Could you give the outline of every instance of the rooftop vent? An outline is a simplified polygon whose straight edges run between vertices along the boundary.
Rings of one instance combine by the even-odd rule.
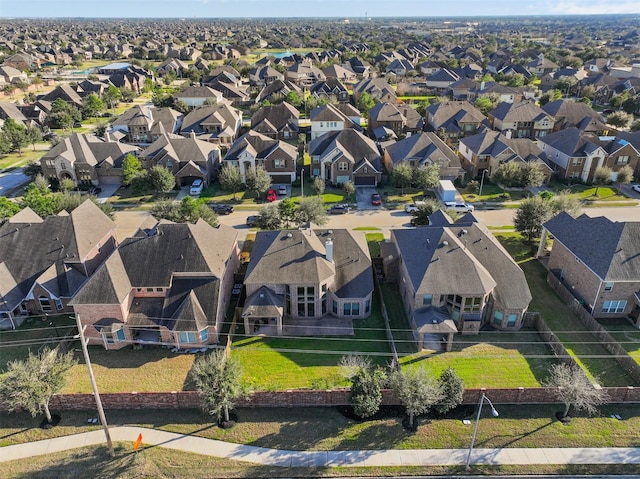
[[[445,240],[440,244],[444,247],[448,246],[449,245],[448,241]]]
[[[290,232],[286,234],[287,239],[288,238],[292,238],[292,232],[291,234]]]

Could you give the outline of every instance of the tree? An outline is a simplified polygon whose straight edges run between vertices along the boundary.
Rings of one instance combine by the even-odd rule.
[[[355,192],[355,187],[352,181],[350,180],[344,183],[342,187],[344,191],[346,199],[350,199]]]
[[[514,220],[514,224],[515,230],[525,236],[530,243],[535,238],[539,237],[542,231],[542,224],[550,218],[553,212],[553,208],[551,202],[538,195],[532,197],[523,199],[517,210]]]
[[[260,208],[259,212],[260,216],[259,226],[264,229],[273,230],[281,228],[282,221],[278,205],[274,203],[268,203]]]
[[[422,190],[425,194],[429,189],[437,186],[440,178],[439,175],[439,168],[437,164],[432,164],[427,166],[425,165],[420,166],[414,170],[414,182],[416,186]]]
[[[19,205],[15,203],[6,197],[4,196],[0,196],[0,225],[4,224],[5,221],[20,211]]]
[[[630,183],[633,179],[633,169],[629,165],[625,165],[619,169],[617,173],[616,182],[620,184],[625,184]]]
[[[557,89],[553,89],[545,93],[540,97],[539,102],[540,106],[543,106],[548,103],[562,98],[562,96],[563,96],[561,91]]]
[[[349,400],[356,415],[362,418],[370,417],[377,413],[382,402],[382,391],[381,386],[385,379],[385,375],[383,371],[378,368],[373,370],[370,368],[361,368],[352,379],[352,384],[350,392]]]
[[[316,176],[313,181],[312,186],[313,191],[315,192],[317,196],[321,196],[324,193],[325,189],[325,180],[318,176]]]
[[[440,204],[436,200],[432,199],[428,199],[421,203],[417,205],[417,210],[414,215],[413,222],[416,225],[428,225],[430,221],[429,217],[436,211],[440,208]]]
[[[524,85],[525,81],[524,75],[520,73],[516,73],[516,74],[511,75],[508,80],[507,85],[510,87],[521,87]]]
[[[319,226],[326,224],[328,220],[327,213],[325,209],[321,198],[317,197],[310,197],[301,199],[298,207],[298,211],[296,217],[296,222],[301,225],[311,222]]]
[[[365,116],[366,116],[368,112],[376,103],[374,99],[366,92],[363,92],[360,96],[357,103],[357,107],[360,112]]]
[[[391,178],[392,184],[396,187],[401,189],[401,195],[404,195],[404,189],[410,186],[412,182],[413,178],[413,170],[408,164],[403,162],[398,164],[393,167],[391,174]]]
[[[611,183],[612,172],[613,173],[612,169],[606,166],[596,168],[594,173],[593,184],[596,185],[596,191],[594,192],[594,196],[598,196],[599,187],[606,185]]]
[[[510,161],[501,164],[491,172],[490,176],[491,182],[507,187],[522,186],[523,170],[521,164],[515,161]]]
[[[278,203],[278,211],[280,218],[285,224],[285,228],[289,228],[289,224],[295,220],[296,215],[297,211],[297,207],[295,203],[291,198],[287,197],[282,200]]]
[[[1,134],[5,137],[10,145],[10,151],[16,151],[20,154],[23,147],[25,147],[29,142],[29,138],[27,135],[26,127],[22,124],[18,124],[14,119],[10,118],[4,122]]]
[[[442,372],[438,380],[442,395],[442,399],[436,407],[436,409],[439,413],[443,414],[456,407],[462,403],[464,391],[464,383],[463,379],[459,377],[454,369],[449,367]]]
[[[544,164],[539,160],[534,160],[526,163],[522,166],[521,171],[521,178],[522,184],[526,187],[537,187],[542,185],[544,181],[545,177],[543,171]]]
[[[55,200],[48,190],[44,191],[34,182],[25,188],[25,193],[20,204],[20,208],[28,207],[32,209],[35,213],[44,218],[49,215],[55,214],[57,211],[57,205]]]
[[[114,85],[110,85],[103,93],[103,101],[108,104],[112,111],[117,105],[121,99],[122,95],[121,91]]]
[[[128,103],[132,102],[135,98],[136,96],[136,92],[129,88],[125,87],[119,87],[119,88],[121,95],[121,100],[124,102]]]
[[[263,166],[258,166],[256,167],[247,169],[246,174],[246,185],[248,190],[254,192],[258,198],[270,188],[272,181],[270,176]]]
[[[607,116],[607,123],[618,128],[624,129],[630,125],[633,119],[632,115],[626,112],[622,111],[617,111],[612,113]]]
[[[639,131],[640,131],[640,120],[636,120],[631,124],[630,129],[630,131],[634,132]]]
[[[213,227],[218,227],[218,216],[204,203],[200,202],[189,196],[186,196],[178,203],[171,201],[157,202],[150,212],[154,217],[166,219],[178,223],[190,223],[195,224],[200,218]]]
[[[227,356],[225,351],[220,348],[210,353],[200,357],[195,361],[192,370],[192,374],[197,389],[200,393],[203,401],[203,409],[209,414],[215,416],[218,421],[230,422],[229,412],[234,406],[235,400],[243,396],[245,392],[241,384],[242,374],[239,362],[232,356]]]
[[[302,104],[302,100],[300,96],[297,92],[293,91],[290,91],[285,97],[285,101],[290,104],[296,107],[300,106]]]
[[[136,176],[143,174],[143,170],[141,161],[134,154],[128,153],[122,161],[122,168],[123,184],[126,186],[130,185]]]
[[[149,182],[155,190],[163,193],[167,193],[171,191],[175,186],[175,179],[171,171],[163,166],[157,165],[150,169],[147,174],[148,176]]]
[[[430,408],[441,400],[441,392],[437,381],[429,375],[426,369],[421,367],[407,369],[394,371],[390,376],[390,384],[400,400],[404,403],[409,419],[409,424],[410,428],[414,428],[414,416],[428,412]]]
[[[485,116],[500,103],[500,96],[496,93],[490,93],[488,94],[483,94],[478,97],[475,102],[475,107],[479,109]]]
[[[75,181],[71,178],[65,177],[60,183],[59,187],[60,191],[65,192],[72,190],[76,187]]]
[[[582,213],[582,204],[579,198],[572,194],[570,190],[564,190],[553,197],[551,201],[552,205],[552,216],[562,211],[566,212],[575,218],[579,217]]]
[[[31,352],[26,360],[22,361],[15,360],[8,363],[8,370],[0,384],[0,396],[6,403],[11,411],[21,408],[27,409],[34,418],[38,413],[44,412],[48,423],[53,422],[49,408],[50,398],[64,387],[66,374],[76,363],[72,351],[65,354],[59,354],[57,350],[51,350],[45,347],[38,355]]]
[[[479,189],[480,183],[476,180],[472,180],[467,183],[466,188],[467,192],[471,194],[477,194],[479,193]]]
[[[42,132],[38,126],[31,124],[26,126],[25,132],[26,134],[27,142],[32,144],[33,150],[35,152],[35,144],[42,140],[43,136]]]
[[[99,116],[105,109],[104,102],[94,93],[90,93],[85,99],[83,103],[83,114],[84,118],[94,117],[97,121],[98,114]]]
[[[233,193],[233,197],[234,201],[237,200],[236,193],[241,189],[243,185],[241,173],[239,167],[229,164],[224,164],[220,172],[218,178],[221,188],[225,191]]]
[[[597,412],[597,406],[606,403],[608,399],[603,390],[595,387],[590,382],[582,370],[578,366],[561,363],[552,366],[550,370],[550,374],[544,383],[545,387],[554,388],[555,397],[566,406],[562,415],[563,419],[567,417],[572,406],[576,410],[584,410],[590,415]]]
[[[41,164],[37,161],[30,161],[23,169],[23,173],[28,176],[33,180],[35,180],[36,175],[42,175],[42,169]]]

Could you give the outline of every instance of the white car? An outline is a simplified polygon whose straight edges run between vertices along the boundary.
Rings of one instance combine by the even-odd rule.
[[[203,189],[203,180],[201,179],[197,179],[195,180],[194,180],[190,188],[190,195],[199,195],[202,193]]]
[[[640,184],[633,184],[632,187],[633,190],[639,193],[640,193]]]
[[[404,209],[405,212],[410,214],[414,214],[418,212],[420,206],[425,204],[425,202],[423,201],[417,201],[412,204],[405,204]]]
[[[460,213],[466,213],[474,211],[474,206],[470,204],[463,202],[445,202],[445,209],[454,211]]]

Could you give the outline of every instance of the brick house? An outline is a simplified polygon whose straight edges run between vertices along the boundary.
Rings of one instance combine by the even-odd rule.
[[[271,138],[281,140],[286,140],[297,139],[298,133],[299,111],[287,102],[283,102],[279,104],[270,106],[264,106],[258,109],[251,118],[251,129]]]
[[[194,133],[197,139],[218,145],[224,148],[229,148],[232,143],[236,140],[242,126],[242,112],[226,103],[200,107],[189,112],[182,121],[180,129],[180,135],[190,137]]]
[[[69,302],[75,296],[79,289],[116,248],[116,225],[91,201],[87,200],[70,213],[63,212],[42,219],[29,208],[25,208],[11,218],[0,227],[0,318],[9,318],[14,328],[20,323],[20,316],[52,314],[72,312]]]
[[[370,137],[379,137],[375,133],[378,128],[382,127],[393,131],[396,137],[402,137],[408,132],[415,133],[423,130],[424,124],[424,120],[420,114],[412,107],[405,105],[401,105],[397,106],[389,103],[378,103],[368,111],[368,132]]]
[[[123,141],[138,144],[147,144],[151,143],[164,133],[177,133],[180,129],[184,116],[179,112],[171,108],[157,108],[145,105],[136,105],[123,113],[112,121],[111,133],[120,132],[117,136],[123,136]]]
[[[195,224],[178,224],[162,221],[147,229],[139,230],[134,237],[125,239],[108,259],[83,286],[71,303],[82,324],[87,326],[86,335],[90,344],[101,344],[107,349],[119,349],[133,343],[142,343],[173,346],[179,348],[190,348],[217,343],[233,286],[233,274],[239,265],[237,234],[232,228],[221,225],[215,229],[201,219]]]
[[[595,318],[610,318],[614,317],[629,318],[635,325],[640,326],[640,222],[613,222],[605,217],[590,217],[583,215],[575,219],[565,212],[561,213],[545,223],[538,255],[541,255],[548,233],[553,235],[554,239],[548,262],[549,273],[554,275],[572,292],[575,297],[591,314]]]
[[[487,118],[473,105],[467,101],[449,101],[430,105],[426,110],[426,115],[427,131],[437,132],[442,131],[444,135],[452,140],[456,140],[467,135],[475,134],[482,125],[487,122]]]
[[[489,121],[494,129],[514,138],[522,138],[537,139],[545,136],[553,131],[554,121],[553,117],[537,106],[533,100],[524,100],[526,101],[512,103],[506,102],[502,102],[488,114]]]
[[[289,334],[297,335],[310,333],[316,335],[353,334],[352,320],[370,316],[374,288],[370,256],[365,237],[362,232],[345,229],[319,230],[263,231],[257,233],[244,283],[247,295],[242,314],[246,334],[257,332],[276,335]]]

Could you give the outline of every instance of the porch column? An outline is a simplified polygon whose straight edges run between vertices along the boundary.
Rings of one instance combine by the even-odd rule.
[[[446,352],[451,352],[452,350],[452,346],[454,333],[448,333],[447,338],[446,348]]]
[[[283,320],[282,316],[278,316],[276,319],[277,327],[277,335],[280,336],[283,334]]]
[[[536,258],[538,258],[542,256],[544,252],[545,247],[548,234],[548,230],[544,227],[543,228],[539,246],[536,254]]]

